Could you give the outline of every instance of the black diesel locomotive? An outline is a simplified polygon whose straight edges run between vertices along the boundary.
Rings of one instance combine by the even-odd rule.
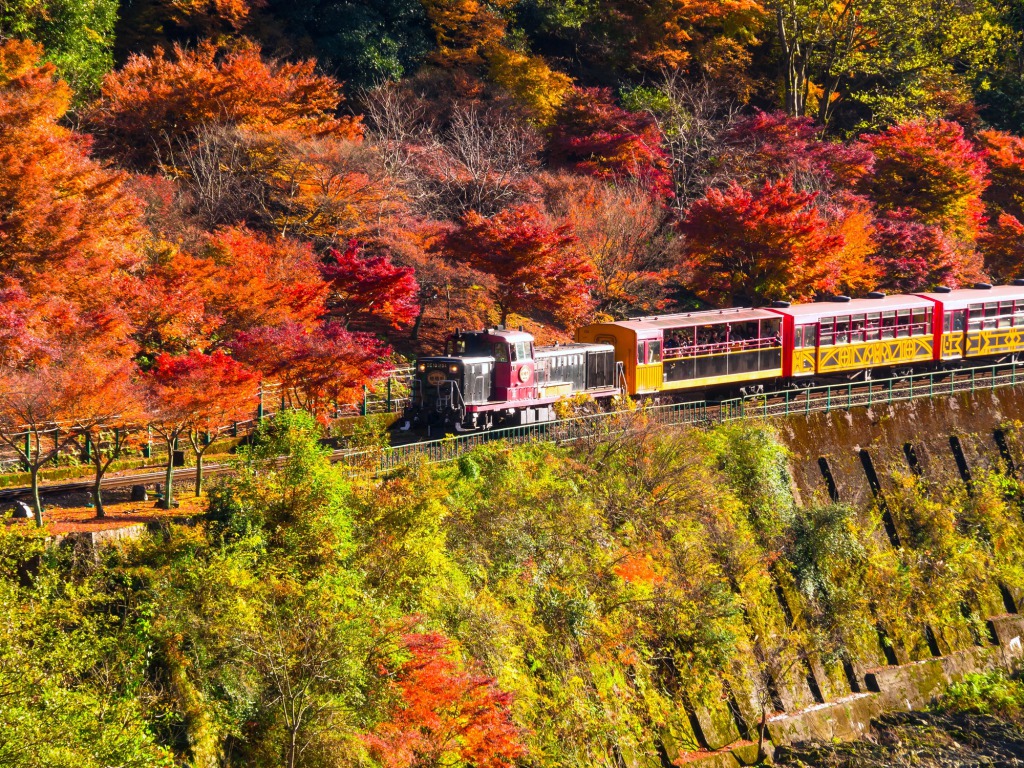
[[[554,419],[554,402],[582,392],[598,400],[620,394],[621,367],[616,364],[614,347],[610,344],[582,343],[536,347],[531,334],[498,327],[477,332],[456,331],[447,341],[444,356],[418,358],[409,405],[406,409],[403,429],[419,428],[461,431],[541,422]]]

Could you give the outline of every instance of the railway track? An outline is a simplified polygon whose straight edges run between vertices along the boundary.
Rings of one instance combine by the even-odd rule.
[[[666,426],[709,426],[740,419],[803,415],[887,404],[925,398],[945,397],[961,393],[990,390],[1024,384],[1024,363],[1011,362],[981,367],[933,371],[872,381],[835,383],[756,394],[714,402],[703,401],[684,403],[652,404],[641,412],[648,422]],[[421,459],[430,463],[448,461],[477,446],[498,440],[519,443],[541,440],[557,443],[569,443],[593,437],[622,414],[599,413],[550,422],[396,445],[384,449],[366,450],[339,449],[331,454],[331,461],[349,463],[355,472],[388,471]],[[141,485],[151,486],[165,481],[165,470],[105,478],[101,487],[106,490]],[[86,480],[42,485],[40,496],[52,496],[91,491],[94,482]],[[31,496],[29,488],[0,489],[0,504]],[[230,463],[217,463],[204,466],[204,475],[209,478],[233,470]],[[174,480],[194,478],[195,467],[182,467],[174,471]]]

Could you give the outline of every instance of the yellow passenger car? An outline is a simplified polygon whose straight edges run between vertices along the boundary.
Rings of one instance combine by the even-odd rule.
[[[613,344],[616,351],[616,360],[622,362],[628,392],[632,395],[691,389],[695,390],[756,380],[768,380],[782,375],[782,317],[766,309],[727,309],[631,319],[623,321],[591,324],[578,330],[576,336],[580,342]]]

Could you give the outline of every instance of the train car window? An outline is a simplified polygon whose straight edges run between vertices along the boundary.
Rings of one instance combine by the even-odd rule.
[[[910,330],[911,314],[910,310],[897,310],[896,329],[896,336],[902,338],[910,335]]]
[[[644,364],[645,360],[645,345],[643,341],[637,341],[637,364]]]
[[[516,342],[510,345],[513,355],[513,361],[518,362],[532,359],[531,350],[532,345],[528,342]]]
[[[952,325],[953,331],[963,331],[966,326],[966,310],[957,310],[952,313]]]
[[[928,314],[926,309],[913,309],[911,335],[919,335],[926,334],[928,330]]]
[[[980,330],[984,311],[982,305],[974,305],[969,308],[969,331],[975,331]]]
[[[661,363],[661,341],[656,340],[647,342],[647,360],[648,364]]]
[[[986,329],[993,329],[997,326],[998,310],[998,304],[994,302],[984,304],[984,320],[983,327]]]
[[[849,342],[849,317],[837,317],[835,323],[835,344],[845,344]]]
[[[871,313],[866,316],[865,329],[866,341],[878,341],[881,337],[881,313]]]
[[[509,363],[509,358],[508,346],[504,343],[497,343],[493,345],[493,356],[497,363]]]
[[[1014,303],[1013,301],[1002,301],[999,306],[999,327],[1002,328],[1012,327],[1013,323]]]
[[[820,343],[826,346],[834,344],[834,318],[822,318],[820,321]]]
[[[851,343],[862,343],[864,340],[865,330],[865,317],[861,315],[851,317],[850,328],[850,339]]]
[[[951,329],[952,313],[950,312],[945,312],[943,319],[943,324],[942,333],[949,333]]]
[[[890,339],[895,338],[896,315],[895,311],[882,312],[881,323],[881,339]]]

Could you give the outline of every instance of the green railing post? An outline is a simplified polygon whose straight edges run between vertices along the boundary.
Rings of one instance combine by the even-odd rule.
[[[392,408],[392,378],[389,374],[387,381],[386,387],[387,407],[387,412],[391,414]]]
[[[360,415],[364,417],[367,415],[367,407],[368,387],[364,384],[362,388],[362,400],[360,410]]]
[[[83,460],[87,462],[91,461],[92,455],[92,443],[89,432],[84,435],[83,456]]]
[[[826,412],[831,412],[832,389],[832,385],[826,385]]]
[[[25,471],[29,471],[31,468],[31,449],[32,445],[31,438],[31,431],[25,431],[24,452],[25,457],[24,466]]]
[[[256,414],[256,418],[257,422],[261,422],[264,418],[264,393],[261,385],[259,392],[259,397],[257,409]]]
[[[847,385],[848,394],[847,411],[852,407],[852,382]]]

